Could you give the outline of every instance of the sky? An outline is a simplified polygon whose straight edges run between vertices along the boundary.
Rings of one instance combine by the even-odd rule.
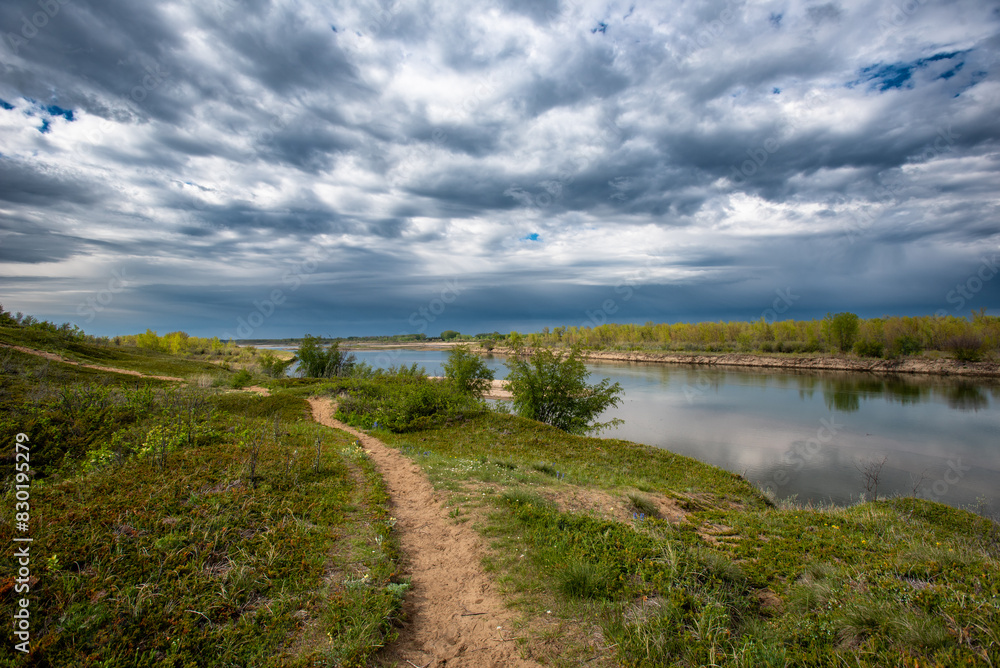
[[[848,309],[863,316],[1000,313],[1000,4],[981,0],[596,2],[585,0],[487,0],[483,2],[291,0],[9,0],[0,5],[0,304],[101,336],[152,330],[241,338],[507,331],[620,322],[811,318]]]

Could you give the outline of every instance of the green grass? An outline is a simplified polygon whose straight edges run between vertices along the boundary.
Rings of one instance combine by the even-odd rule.
[[[546,621],[532,627],[546,662],[569,666],[593,660],[606,665],[647,666],[679,665],[766,666],[1000,665],[1000,531],[995,523],[965,511],[918,499],[896,499],[840,508],[775,507],[756,489],[737,475],[669,452],[621,441],[579,437],[509,415],[483,414],[450,425],[407,434],[377,433],[422,466],[436,487],[451,491],[457,515],[478,517],[474,524],[494,546],[487,565],[526,616]],[[578,493],[599,493],[618,501],[629,522],[598,509],[571,511],[561,505]],[[657,499],[687,508],[686,520],[674,523],[659,517]],[[566,624],[557,643],[545,633],[556,622]]]
[[[527,621],[520,631],[541,662],[558,666],[767,666],[1000,665],[1000,528],[988,519],[928,501],[900,498],[843,508],[776,506],[738,475],[666,451],[621,441],[569,435],[546,425],[460,403],[419,385],[394,395],[358,383],[287,379],[268,383],[276,393],[266,397],[104,373],[0,349],[3,462],[14,464],[14,434],[29,433],[35,478],[31,484],[32,656],[0,656],[0,666],[44,665],[171,666],[363,666],[390,640],[408,584],[398,576],[399,553],[384,484],[362,450],[347,435],[310,422],[305,395],[364,391],[353,417],[372,427],[377,413],[399,405],[408,412],[375,433],[421,466],[436,487],[450,492],[451,517],[481,531],[492,547],[485,566]],[[0,615],[13,614],[13,576],[0,580]],[[13,507],[12,465],[4,468],[4,507]],[[12,516],[0,520],[0,541],[12,544]],[[12,627],[6,624],[0,640],[13,647]]]
[[[0,343],[16,345],[58,354],[73,362],[125,369],[151,375],[159,375],[183,378],[218,375],[223,372],[218,365],[204,361],[185,359],[170,354],[131,347],[118,346],[70,338],[42,330],[16,327],[0,327]],[[0,347],[0,357],[10,352]]]
[[[398,575],[399,552],[384,486],[374,466],[348,435],[311,423],[305,399],[289,395],[266,397],[185,387],[103,373],[34,358],[13,360],[17,371],[4,388],[4,460],[13,460],[14,433],[29,434],[34,477],[30,489],[31,581],[30,599],[32,654],[3,652],[0,666],[362,666],[390,639],[407,585]],[[14,579],[8,570],[0,581],[0,614],[10,620],[15,605]],[[3,507],[14,508],[13,466],[4,466]],[[12,515],[0,520],[0,541],[12,545]],[[5,624],[0,639],[8,648],[15,645],[11,624]],[[41,381],[37,365],[48,365]]]

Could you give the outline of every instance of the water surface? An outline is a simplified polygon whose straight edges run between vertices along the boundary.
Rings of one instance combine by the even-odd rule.
[[[625,424],[600,434],[661,447],[743,474],[748,480],[773,490],[780,498],[795,496],[801,501],[850,503],[866,492],[863,470],[885,458],[878,485],[878,495],[913,494],[966,508],[985,500],[994,512],[1000,508],[1000,385],[994,379],[976,380],[910,375],[889,376],[846,372],[791,371],[750,368],[604,362],[588,364],[594,382],[606,376],[624,388],[624,402],[603,417],[621,417]],[[431,375],[442,375],[447,350],[353,350],[358,359],[378,367],[417,363]],[[485,358],[501,379],[507,372],[501,357]]]

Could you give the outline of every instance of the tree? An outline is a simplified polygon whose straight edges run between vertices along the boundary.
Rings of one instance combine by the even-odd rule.
[[[460,332],[453,330],[443,330],[440,336],[441,340],[447,341],[455,339],[460,336]]]
[[[161,350],[162,348],[161,341],[156,331],[147,328],[146,332],[136,336],[136,343],[138,347],[151,350]]]
[[[269,350],[265,350],[259,357],[258,362],[264,374],[273,378],[284,378],[287,370],[295,360],[295,356],[287,360],[282,360]]]
[[[843,312],[833,315],[827,315],[825,324],[827,331],[832,343],[842,352],[847,352],[852,348],[857,338],[860,327],[859,318],[856,314],[848,312]]]
[[[591,422],[607,408],[620,405],[622,389],[619,383],[611,384],[607,377],[595,385],[587,385],[589,374],[576,347],[568,353],[556,353],[547,349],[538,350],[528,357],[518,348],[506,364],[509,370],[506,384],[513,395],[514,410],[521,416],[547,423],[570,433],[581,434],[597,431],[623,422],[616,418],[604,423]]]
[[[309,335],[305,335],[301,342],[295,358],[299,361],[301,374],[305,377],[312,377],[323,378],[348,375],[355,364],[356,358],[353,354],[340,351],[338,343],[330,344],[325,350],[320,343],[320,338]]]
[[[471,352],[468,345],[458,345],[451,350],[448,360],[444,365],[445,376],[453,381],[463,393],[480,398],[491,388],[494,377],[494,373],[479,356]]]

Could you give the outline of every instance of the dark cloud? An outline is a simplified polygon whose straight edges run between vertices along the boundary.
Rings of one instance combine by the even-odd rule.
[[[427,332],[583,324],[614,299],[614,320],[757,317],[783,289],[801,294],[789,317],[810,317],[845,308],[868,314],[954,310],[948,291],[1000,248],[997,185],[1000,114],[995,93],[1000,51],[1000,13],[973,0],[882,7],[855,0],[754,5],[726,0],[638,3],[499,0],[479,7],[427,2],[173,0],[148,6],[116,0],[74,0],[32,25],[37,2],[0,5],[0,265],[13,307],[62,321],[126,259],[138,277],[88,329],[186,328],[198,334],[229,331],[276,288],[287,298],[258,334],[365,333],[413,329],[410,318],[457,278],[465,287]],[[1000,308],[999,282],[985,285],[965,307]],[[44,265],[49,278],[32,281],[31,265]]]

